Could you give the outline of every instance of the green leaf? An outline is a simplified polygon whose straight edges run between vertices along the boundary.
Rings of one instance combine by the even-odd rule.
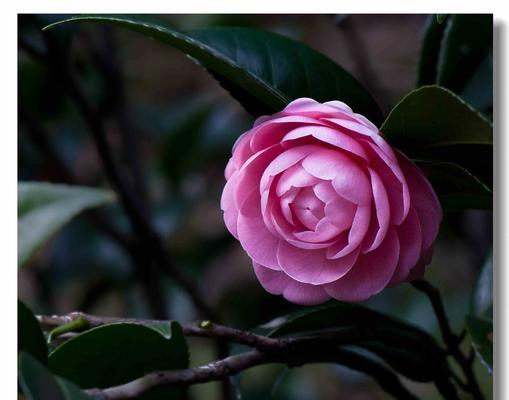
[[[468,171],[487,186],[491,188],[493,171],[492,164],[493,151],[492,140],[493,135],[491,123],[448,89],[437,86],[424,86],[409,93],[394,107],[380,129],[391,143],[413,159],[421,159],[453,163],[457,164]]]
[[[447,26],[444,34],[438,61],[438,70],[437,83],[452,90],[457,93],[460,93],[477,68],[481,63],[492,46],[493,38],[493,16],[490,14],[457,14],[449,16]],[[489,90],[486,86],[484,90]]]
[[[66,223],[83,210],[109,203],[114,200],[114,195],[110,191],[92,188],[37,182],[20,182],[18,186],[18,264],[21,266],[27,263],[37,250]]]
[[[97,387],[102,388],[123,384],[154,371],[188,368],[189,356],[186,342],[179,324],[172,321],[169,330],[163,330],[136,323],[119,323],[104,325],[87,331],[57,347],[50,355],[49,366],[53,372],[75,382],[82,387],[87,388]],[[178,398],[182,393],[182,388],[157,388],[144,395],[139,399],[165,399]]]
[[[493,256],[490,254],[479,274],[473,294],[472,299],[472,312],[475,316],[492,318],[493,306]]]
[[[92,398],[84,393],[78,386],[64,379],[53,375],[36,359],[26,352],[20,352],[18,363],[19,369],[19,379],[21,388],[27,400],[91,400]]]
[[[341,100],[376,124],[381,123],[382,115],[375,101],[356,79],[330,59],[305,45],[278,34],[246,28],[228,27],[217,27],[180,32],[152,18],[136,16],[83,15],[64,20],[45,28],[72,21],[93,21],[121,26],[144,34],[178,49],[194,59],[216,77],[229,90],[231,94],[257,116],[261,113],[272,113],[280,110],[291,101],[300,97],[311,97],[318,101]]]
[[[491,113],[493,108],[493,53],[491,48],[490,48],[483,59],[473,72],[471,76],[465,84],[460,93],[460,97],[473,106],[473,107],[486,113]]]
[[[443,353],[434,340],[429,334],[411,325],[388,316],[354,304],[341,303],[336,305],[320,307],[291,315],[284,319],[276,320],[277,327],[271,331],[270,336],[279,336],[288,335],[297,336],[313,334],[317,334],[336,338],[336,342],[340,345],[352,345],[368,350],[382,359],[404,376],[417,381],[433,381],[449,375],[448,365]]]
[[[488,319],[471,316],[467,316],[465,322],[467,330],[472,340],[473,346],[477,354],[490,373],[492,373],[493,367],[493,322]]]
[[[421,49],[418,68],[418,77],[417,81],[419,86],[427,85],[436,83],[437,71],[437,65],[441,43],[446,24],[440,23],[436,17],[430,14],[426,23],[424,35],[422,41]]]
[[[18,299],[18,352],[26,352],[34,357],[43,364],[47,366],[48,360],[48,351],[45,339],[39,323],[29,308],[22,302]]]
[[[455,211],[465,209],[492,209],[493,205],[492,191],[477,178],[466,169],[454,163],[419,160],[414,160],[423,171],[431,183],[439,198],[442,206],[444,210]]]

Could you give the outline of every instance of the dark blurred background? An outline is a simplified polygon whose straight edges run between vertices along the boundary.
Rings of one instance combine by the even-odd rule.
[[[247,329],[299,308],[263,291],[254,277],[249,259],[224,227],[219,201],[224,183],[223,171],[236,138],[252,124],[253,120],[206,71],[176,50],[128,31],[90,23],[72,24],[42,34],[41,27],[64,16],[46,15],[19,15],[19,103],[18,180],[43,181],[105,187],[109,186],[90,133],[90,118],[95,118],[104,128],[120,171],[128,177],[141,209],[163,241],[175,265],[220,316],[223,323]],[[120,203],[94,212],[84,213],[67,225],[19,274],[18,285],[19,297],[37,313],[65,313],[75,310],[102,315],[138,317],[164,317],[190,322],[200,317],[186,293],[152,262],[150,255],[136,250],[132,228]],[[365,85],[386,114],[405,93],[415,88],[417,65],[426,15],[180,15],[160,17],[179,28],[225,25],[247,26],[274,31],[301,41],[332,58]],[[470,303],[470,295],[477,275],[491,253],[492,213],[477,211],[447,213],[436,247],[434,258],[426,277],[441,289],[453,326],[460,330]],[[257,367],[235,378],[233,385],[244,399],[315,399],[383,399],[387,397],[370,378],[337,366],[315,365],[291,370],[278,366]],[[434,316],[425,299],[408,285],[387,290],[367,302],[369,306],[417,323],[438,337]],[[190,340],[192,365],[204,363],[216,356],[207,340]],[[192,393],[196,399],[219,399],[220,391],[218,383],[194,386]],[[66,76],[72,76],[78,90],[95,112],[87,118]],[[439,398],[432,386],[407,382],[424,399]],[[478,368],[483,385],[491,397],[491,379],[482,368]]]

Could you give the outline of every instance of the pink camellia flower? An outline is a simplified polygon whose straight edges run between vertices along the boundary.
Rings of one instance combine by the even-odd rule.
[[[308,98],[301,98],[292,102],[280,113],[258,118],[253,127],[237,140],[225,172],[227,181],[220,201],[226,227],[239,241],[252,260],[255,273],[262,286],[271,294],[281,294],[289,301],[300,304],[319,304],[331,298],[351,302],[362,301],[390,286],[421,277],[431,258],[433,242],[437,235],[442,215],[441,207],[432,187],[421,171],[403,154],[391,148],[373,124],[363,116],[355,113],[343,102],[331,101],[322,104]]]

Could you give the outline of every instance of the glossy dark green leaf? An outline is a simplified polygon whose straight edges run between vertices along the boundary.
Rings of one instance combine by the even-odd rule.
[[[18,352],[25,352],[31,355],[43,364],[46,365],[48,361],[48,351],[45,339],[42,332],[40,325],[30,309],[22,302],[18,300]]]
[[[120,323],[104,325],[87,331],[61,345],[50,354],[49,367],[55,373],[76,383],[84,388],[98,387],[103,388],[122,384],[154,371],[188,368],[189,356],[186,342],[179,324],[172,321],[170,328],[162,331],[153,327],[134,323]],[[178,398],[182,393],[182,388],[157,388],[144,395],[139,399],[167,399]]]
[[[18,264],[21,266],[28,262],[35,252],[65,224],[83,210],[113,202],[114,196],[111,191],[85,187],[61,185],[39,182],[19,182],[18,187]]]
[[[493,256],[490,255],[481,270],[475,286],[472,298],[472,311],[475,316],[486,317],[492,318],[493,306]]]
[[[482,362],[491,373],[493,368],[493,322],[488,319],[471,316],[467,316],[465,322],[467,330],[471,338],[474,349]]]
[[[381,123],[381,113],[375,101],[359,82],[346,71],[328,58],[303,44],[274,33],[245,28],[229,27],[218,27],[181,32],[149,17],[133,16],[84,15],[61,21],[60,23],[75,21],[92,21],[118,25],[144,34],[179,49],[194,59],[220,80],[233,96],[255,114],[279,111],[292,100],[301,97],[311,97],[318,101],[341,100],[351,106],[355,111],[364,115],[377,124]]]
[[[427,19],[422,40],[421,49],[418,67],[418,72],[417,85],[419,86],[428,85],[436,83],[437,75],[437,66],[443,34],[447,23],[439,23],[435,15],[430,15]]]
[[[493,52],[490,47],[483,59],[475,69],[472,74],[463,87],[460,93],[459,92],[460,97],[477,109],[487,114],[492,113],[493,105]]]
[[[469,171],[462,167],[454,163],[418,160],[414,160],[423,171],[431,183],[439,198],[442,206],[444,210],[452,211],[466,209],[492,209],[493,205],[492,191]]]
[[[393,108],[381,128],[382,133],[386,136],[391,144],[397,147],[410,157],[414,159],[424,159],[458,164],[484,183],[487,187],[491,187],[493,170],[493,132],[491,123],[456,95],[447,89],[437,86],[424,86],[409,93]]]
[[[467,82],[472,76],[477,67],[481,64],[487,53],[491,49],[493,40],[493,18],[491,14],[456,14],[450,16],[447,21],[447,26],[445,31],[438,61],[438,70],[437,83],[452,90],[457,93],[461,92]]]
[[[449,374],[449,370],[443,353],[430,335],[416,327],[388,316],[357,305],[342,303],[336,305],[320,307],[291,315],[284,319],[275,320],[276,327],[271,331],[270,336],[279,336],[288,335],[297,336],[313,334],[334,337],[336,344],[357,346],[370,351],[382,359],[404,376],[417,381],[432,381]]]
[[[20,352],[18,363],[19,371],[19,380],[22,391],[27,400],[91,400],[92,398],[84,393],[78,386],[62,378],[53,375],[36,359],[26,352]]]

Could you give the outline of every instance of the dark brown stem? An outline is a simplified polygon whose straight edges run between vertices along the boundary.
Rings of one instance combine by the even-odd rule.
[[[302,349],[298,352],[289,352],[283,353],[254,350],[222,359],[203,366],[183,370],[154,372],[125,384],[105,389],[93,389],[86,391],[91,395],[107,400],[133,399],[153,388],[162,386],[175,385],[187,386],[193,384],[220,380],[238,373],[249,368],[268,363],[281,363],[291,367],[300,366],[311,363],[337,363],[372,376],[386,392],[401,400],[414,400],[418,399],[404,387],[395,374],[377,363],[350,351],[334,348],[316,348],[314,349]]]
[[[133,398],[156,386],[173,385],[186,385],[217,380],[223,380],[243,370],[260,364],[275,363],[283,363],[290,367],[294,367],[309,363],[337,363],[365,373],[373,377],[384,390],[398,399],[413,400],[417,399],[400,382],[395,374],[378,363],[352,352],[339,348],[337,344],[348,343],[352,335],[346,334],[346,342],[322,336],[312,336],[273,338],[205,321],[181,324],[185,335],[204,337],[247,346],[256,350],[230,357],[226,357],[204,366],[177,371],[163,371],[150,374],[124,385],[102,390],[93,388],[89,393],[103,399],[128,399]],[[159,323],[168,323],[168,321],[107,317],[99,317],[78,312],[74,312],[63,316],[36,316],[43,329],[47,330],[79,320],[86,322],[89,328],[116,322]],[[68,338],[73,337],[72,333],[66,331],[64,335]],[[448,399],[457,398],[448,395]],[[55,339],[64,339],[62,336]]]
[[[446,346],[449,353],[455,360],[461,368],[466,379],[465,388],[472,396],[476,400],[484,400],[483,396],[472,368],[472,365],[468,358],[461,351],[460,346],[463,335],[458,335],[454,334],[450,327],[440,293],[437,289],[428,282],[424,280],[418,280],[411,283],[416,289],[424,293],[429,299],[437,319],[440,329],[443,341]]]
[[[184,334],[188,336],[206,337],[216,339],[221,339],[233,343],[241,344],[261,350],[273,349],[281,345],[282,341],[257,334],[251,332],[225,326],[207,321],[199,321],[190,323],[181,323]],[[63,316],[46,316],[40,315],[36,317],[44,330],[49,330],[76,320],[83,320],[87,321],[90,328],[112,323],[123,322],[148,323],[168,323],[168,321],[161,320],[139,319],[112,317],[100,317],[78,312],[74,312]],[[285,346],[289,344],[285,343]]]

